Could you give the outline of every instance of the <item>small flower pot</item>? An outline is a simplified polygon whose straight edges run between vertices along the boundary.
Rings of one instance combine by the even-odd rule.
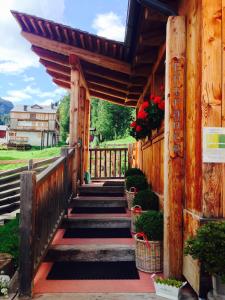
[[[135,249],[136,267],[141,271],[152,273],[162,272],[163,264],[163,257],[162,242],[160,241],[146,241],[142,239],[136,234],[135,237]]]
[[[169,299],[173,300],[177,300],[178,299],[178,295],[180,290],[186,283],[185,281],[182,286],[179,288],[165,284],[161,283],[158,283],[154,280],[155,274],[154,274],[151,276],[153,280],[156,293],[156,295]]]

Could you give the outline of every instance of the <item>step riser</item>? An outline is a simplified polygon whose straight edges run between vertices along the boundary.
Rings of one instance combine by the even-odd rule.
[[[92,219],[65,219],[62,224],[62,228],[130,228],[131,222],[129,219],[125,220],[118,219],[116,220],[108,219],[104,220]]]
[[[107,201],[101,200],[78,200],[74,199],[70,204],[70,207],[125,207],[127,206],[127,202],[124,200],[105,200]]]
[[[46,261],[52,261],[50,262],[61,261],[114,261],[134,261],[135,259],[135,251],[132,249],[121,249],[123,248],[114,250],[112,249],[108,250],[102,249],[104,250],[94,250],[86,251],[82,250],[70,249],[64,250],[50,249],[46,257]]]
[[[83,196],[87,196],[92,197],[90,196],[96,197],[100,196],[115,197],[123,197],[124,195],[124,193],[122,192],[112,192],[96,191],[83,191],[78,193],[80,194],[78,195]]]

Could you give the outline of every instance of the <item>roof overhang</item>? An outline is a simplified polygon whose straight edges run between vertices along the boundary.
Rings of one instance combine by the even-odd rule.
[[[47,72],[56,84],[63,88],[70,89],[71,71],[70,56],[75,55],[79,58],[83,81],[87,88],[90,96],[96,97],[122,105],[131,106],[136,106],[136,105],[150,73],[160,45],[165,41],[165,25],[168,18],[152,9],[140,4],[138,0],[130,0],[129,7],[126,38],[124,43],[104,38],[45,19],[23,13],[12,11],[22,30],[22,36],[31,43],[33,51],[39,56],[41,64],[45,67]]]

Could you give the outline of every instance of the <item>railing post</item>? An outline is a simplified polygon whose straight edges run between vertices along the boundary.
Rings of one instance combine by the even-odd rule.
[[[61,156],[65,157],[64,166],[64,180],[63,184],[64,188],[65,202],[65,208],[68,214],[68,194],[69,196],[68,187],[68,179],[69,181],[68,174],[68,151],[69,149],[65,147],[63,148],[61,148]]]
[[[33,274],[34,266],[34,246],[35,238],[34,234],[35,232],[34,228],[35,222],[36,183],[36,173],[33,171],[26,171],[21,174],[21,181],[20,212],[20,241],[19,264],[19,297],[31,297],[32,295]]]
[[[31,171],[33,168],[33,159],[30,159],[28,162],[28,171]]]

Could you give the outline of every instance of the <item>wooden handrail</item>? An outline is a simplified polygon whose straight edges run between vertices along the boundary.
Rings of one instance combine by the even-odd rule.
[[[61,156],[46,169],[38,175],[33,171],[26,171],[21,174],[21,201],[20,224],[20,250],[19,271],[20,275],[19,284],[19,293],[20,297],[32,297],[32,285],[35,274],[47,251],[57,229],[68,207],[68,203],[72,193],[72,183],[73,161],[75,153],[75,149],[63,149],[62,151]]]

